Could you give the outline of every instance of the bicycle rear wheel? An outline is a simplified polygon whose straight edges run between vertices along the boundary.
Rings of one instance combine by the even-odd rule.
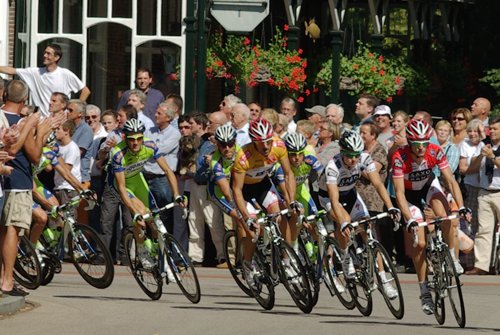
[[[225,232],[223,243],[224,252],[225,258],[227,262],[229,270],[234,280],[244,293],[250,297],[253,297],[250,289],[245,279],[243,269],[243,260],[242,247],[238,241],[237,234],[235,230],[229,230]],[[235,254],[233,257],[230,253],[231,246],[233,246],[235,250]]]
[[[74,235],[70,233],[68,239],[68,246],[69,254],[75,267],[85,281],[97,288],[103,289],[110,286],[114,277],[114,266],[112,258],[109,251],[99,237],[95,230],[89,226],[78,224],[74,224]]]
[[[172,271],[178,285],[185,296],[189,300],[193,303],[199,303],[201,296],[200,287],[196,272],[190,258],[180,245],[173,235],[166,234],[164,235],[165,249],[166,247],[165,254],[168,255],[168,265]]]
[[[448,248],[444,248],[442,251],[443,255],[444,271],[444,278],[446,285],[447,294],[453,313],[458,324],[462,328],[464,328],[466,323],[466,319],[464,303],[461,289],[461,285],[460,280],[455,268],[454,263]]]
[[[280,280],[282,282],[294,301],[297,307],[305,313],[310,313],[313,307],[312,302],[312,296],[309,284],[309,278],[299,258],[291,246],[286,241],[282,240],[275,251],[278,251],[279,262],[278,263]]]
[[[348,286],[356,307],[362,315],[367,316],[371,315],[373,307],[371,292],[370,290],[371,282],[368,277],[365,258],[366,256],[366,248],[361,254],[357,254],[349,247],[349,252],[354,264],[355,272],[355,279],[348,279]]]
[[[137,244],[134,236],[132,232],[127,232],[124,238],[124,246],[131,271],[133,276],[145,294],[153,300],[158,300],[162,294],[162,287],[163,283],[162,278],[158,271],[158,267],[156,266],[152,269],[145,269],[142,265],[137,252]]]
[[[401,287],[397,273],[391,260],[389,255],[383,246],[377,241],[373,241],[372,251],[374,259],[375,273],[378,284],[378,289],[382,295],[390,311],[398,320],[404,317],[404,301]],[[397,290],[397,296],[393,297],[389,297],[383,285],[388,285]],[[377,261],[377,255],[382,259],[382,264],[383,268],[379,268],[379,265]],[[380,272],[385,272],[385,279],[380,277]]]
[[[325,283],[331,292],[332,290],[343,306],[349,310],[355,309],[355,303],[348,287],[348,282],[343,273],[342,266],[342,254],[339,246],[336,240],[329,236],[326,236],[325,249],[323,257],[323,268]]]
[[[14,267],[14,277],[17,282],[28,289],[34,290],[40,286],[42,277],[42,269],[33,245],[26,236],[19,237],[18,248],[18,252]]]

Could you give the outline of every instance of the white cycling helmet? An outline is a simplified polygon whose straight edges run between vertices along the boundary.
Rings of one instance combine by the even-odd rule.
[[[214,137],[217,142],[228,143],[234,140],[235,140],[236,136],[237,135],[235,129],[230,125],[227,124],[220,126],[216,129]]]
[[[131,119],[126,121],[123,128],[123,132],[126,134],[131,133],[142,133],[145,131],[145,127],[142,121],[141,121],[137,119],[133,118]]]
[[[425,141],[430,140],[432,133],[432,129],[430,125],[426,121],[422,120],[418,120],[412,119],[406,127],[406,132],[407,140],[411,142],[412,141]]]
[[[341,148],[347,151],[353,152],[360,153],[363,151],[364,147],[364,143],[361,136],[358,132],[350,130],[345,130],[340,139],[339,144]]]
[[[289,152],[294,152],[294,153],[303,151],[305,148],[307,144],[305,137],[302,134],[298,133],[291,133],[286,136],[285,140],[285,144]]]

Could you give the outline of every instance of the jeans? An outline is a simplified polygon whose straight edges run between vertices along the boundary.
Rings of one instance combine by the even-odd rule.
[[[169,203],[173,202],[173,196],[171,188],[166,178],[167,177],[155,177],[157,178],[148,179],[146,180],[149,186],[151,192],[154,198],[154,202],[156,203],[156,207],[162,207]],[[169,233],[173,233],[174,229],[173,208],[161,213],[161,218],[165,225]]]

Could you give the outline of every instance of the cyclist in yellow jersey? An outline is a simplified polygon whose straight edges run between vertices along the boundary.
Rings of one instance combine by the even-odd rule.
[[[269,176],[276,162],[281,164],[285,176],[286,188],[282,193],[283,199],[282,207],[288,207],[297,208],[295,199],[296,184],[294,175],[291,169],[285,144],[281,139],[273,136],[273,130],[271,125],[266,119],[258,118],[249,125],[249,133],[252,143],[247,144],[238,151],[232,171],[233,181],[233,194],[236,205],[247,225],[245,227],[245,236],[254,238],[254,234],[251,230],[253,222],[247,206],[252,207],[255,202],[268,213],[276,213],[280,211],[280,201],[278,193]],[[244,238],[243,243],[245,260],[243,266],[248,284],[254,286],[252,270],[254,271],[251,261],[255,247],[250,238]],[[281,218],[280,228],[286,240],[291,241],[291,235],[287,219]]]

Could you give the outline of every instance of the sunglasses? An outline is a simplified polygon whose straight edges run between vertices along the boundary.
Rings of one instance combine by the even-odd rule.
[[[362,153],[357,152],[353,152],[344,150],[341,150],[341,154],[344,156],[348,157],[349,158],[359,158],[361,154]]]
[[[427,140],[425,141],[409,141],[409,142],[412,147],[419,148],[421,146],[423,146],[425,148],[429,145],[429,141]]]
[[[85,119],[88,120],[92,119],[94,120],[98,118],[98,116],[96,115],[88,115],[90,116],[85,116]]]
[[[462,117],[454,117],[453,116],[452,121],[463,121],[466,119]]]
[[[235,145],[235,141],[232,141],[228,142],[217,142],[218,145],[223,148],[228,147],[233,147]]]
[[[138,140],[143,140],[143,136],[131,135],[133,136],[127,136],[127,140],[135,140],[140,141]]]

